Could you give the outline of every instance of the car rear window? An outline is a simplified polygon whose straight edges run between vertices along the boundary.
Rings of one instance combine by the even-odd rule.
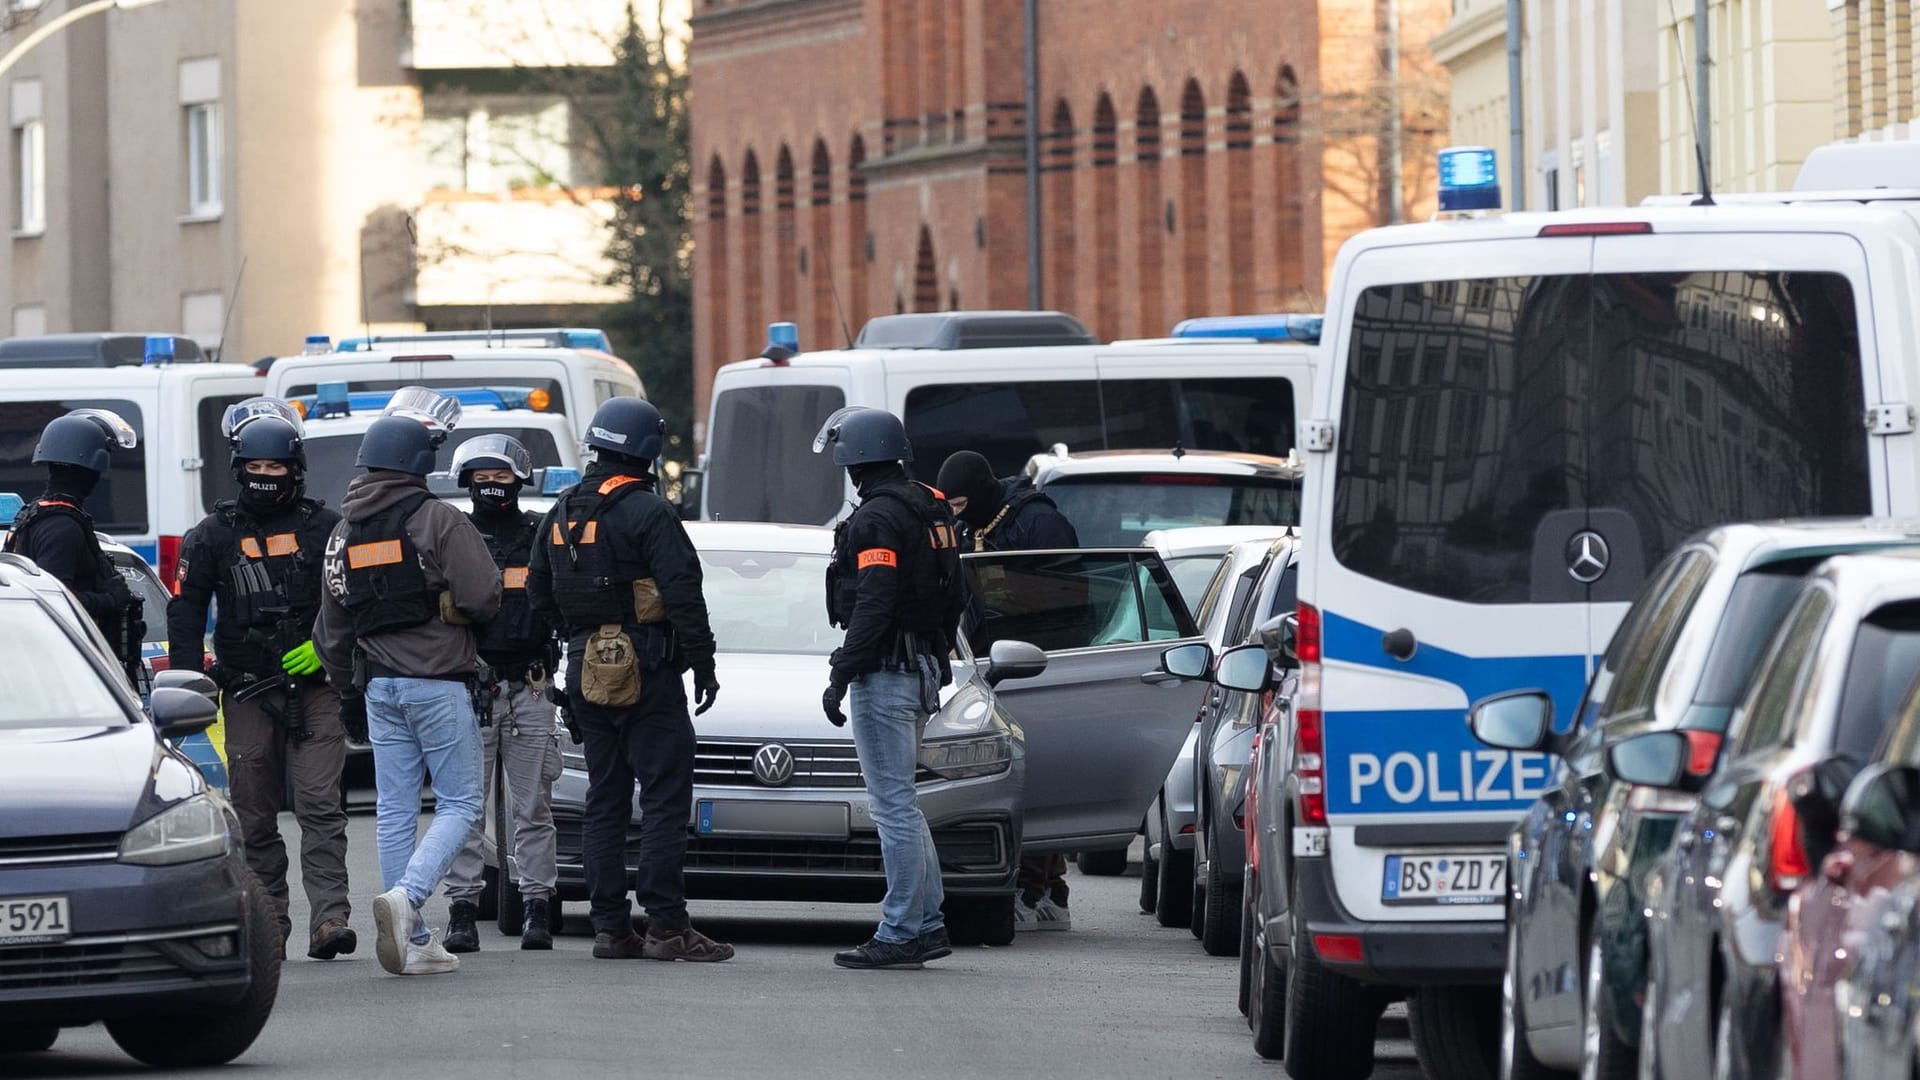
[[[1920,604],[1908,603],[1880,609],[1859,626],[1844,682],[1839,715],[1833,738],[1832,752],[1860,763],[1867,761],[1896,715],[1908,690],[1914,686],[1916,673],[1920,673]]]
[[[305,446],[307,461],[307,494],[338,510],[352,479],[364,472],[355,464],[363,437],[359,434],[326,435],[310,426]],[[455,429],[438,452],[437,465],[441,470],[449,467],[456,449],[468,439],[484,435],[505,434],[519,440],[527,449],[536,469],[563,464],[559,448],[551,433],[543,428],[464,427]],[[446,485],[434,485],[444,492]]]
[[[835,518],[846,503],[844,470],[833,463],[831,453],[810,453],[812,442],[829,416],[846,404],[845,392],[837,386],[795,384],[736,388],[723,391],[716,400],[704,499],[706,516],[717,520],[823,524]]]
[[[1223,556],[1219,554],[1208,554],[1169,558],[1164,561],[1189,609],[1198,611],[1209,584],[1222,561]]]
[[[83,506],[93,518],[96,530],[117,534],[139,534],[149,531],[146,455],[151,431],[144,426],[142,409],[132,401],[113,399],[64,399],[54,400],[0,402],[0,492],[12,492],[30,500],[46,489],[47,467],[31,463],[42,430],[52,420],[78,408],[100,408],[113,411],[130,424],[139,435],[139,445],[131,450],[113,449],[110,468]]]
[[[1252,526],[1299,524],[1299,485],[1291,480],[1258,480],[1181,473],[1164,475],[1059,477],[1047,483],[1044,490],[1073,525],[1083,547],[1135,547],[1153,530],[1201,526],[1241,525]]]
[[[1737,579],[1719,623],[1694,699],[1696,705],[1718,708],[1732,708],[1751,685],[1760,655],[1792,604],[1799,587],[1817,560],[1796,560],[1750,569]]]
[[[1377,286],[1362,293],[1354,308],[1334,474],[1332,548],[1340,563],[1372,578],[1439,597],[1486,604],[1533,600],[1535,546],[1551,542],[1556,563],[1564,538],[1540,527],[1556,512],[1623,511],[1632,519],[1646,567],[1700,528],[1733,520],[1871,512],[1859,343],[1852,288],[1841,274],[1756,271],[1481,278]]]

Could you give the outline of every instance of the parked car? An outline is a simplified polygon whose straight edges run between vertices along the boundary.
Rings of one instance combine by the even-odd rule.
[[[1284,1056],[1286,997],[1285,968],[1268,938],[1269,913],[1286,910],[1286,900],[1269,900],[1270,893],[1285,896],[1285,862],[1291,846],[1284,830],[1290,828],[1286,792],[1292,765],[1292,744],[1288,727],[1292,701],[1299,689],[1301,667],[1297,653],[1297,614],[1285,613],[1262,624],[1256,634],[1269,662],[1260,716],[1247,765],[1243,816],[1245,857],[1237,1004],[1247,1020],[1257,1054],[1276,1061]]]
[[[1806,580],[1757,668],[1763,674],[1742,700],[1729,724],[1730,741],[1710,775],[1700,743],[1681,731],[1652,731],[1618,743],[1610,752],[1614,774],[1631,784],[1699,793],[1698,803],[1677,828],[1675,843],[1648,881],[1649,967],[1640,1061],[1645,1072],[1670,1078],[1705,1076],[1770,1077],[1778,1064],[1780,1010],[1776,961],[1788,900],[1831,848],[1845,786],[1868,760],[1920,664],[1920,553],[1842,555],[1825,563]]]
[[[956,943],[1010,943],[1016,873],[1021,851],[1095,850],[1127,842],[1192,723],[1210,657],[1166,569],[1150,550],[972,553],[962,563],[985,619],[953,661],[954,678],[924,732],[917,783],[921,803],[941,858],[949,929]],[[827,625],[819,593],[833,534],[821,527],[699,522],[688,527],[702,560],[722,683],[731,689],[696,723],[697,753],[691,837],[685,863],[688,892],[693,897],[871,902],[886,891],[880,853],[851,736],[820,718],[816,690],[828,681],[827,659],[841,635]],[[554,795],[561,899],[585,899],[580,835],[586,789],[585,763],[576,747],[567,747]],[[629,859],[639,836],[629,832]]]
[[[170,740],[206,729],[217,709],[203,692],[161,683],[144,708],[115,663],[10,562],[0,563],[0,634],[8,643],[10,661],[0,673],[0,924],[0,1055],[48,1050],[64,1028],[104,1021],[112,1038],[131,1056],[158,1067],[223,1064],[245,1052],[266,1022],[278,993],[280,940],[270,900],[244,863],[234,812]]]
[[[1294,526],[1300,521],[1300,483],[1305,467],[1296,459],[1223,451],[1116,450],[1072,452],[1063,444],[1056,444],[1049,452],[1032,456],[1024,472],[1031,483],[1049,496],[1074,526],[1082,545],[1090,547],[1136,545],[1154,531],[1195,526]]]
[[[1503,983],[1502,1070],[1525,1076],[1547,1069],[1577,1071],[1590,1058],[1599,1077],[1628,1076],[1635,1070],[1641,1023],[1639,995],[1646,980],[1645,879],[1671,844],[1676,824],[1696,801],[1690,793],[1621,784],[1606,765],[1608,748],[1643,731],[1682,730],[1699,761],[1711,763],[1735,704],[1751,682],[1761,652],[1810,571],[1831,554],[1920,544],[1920,522],[1839,521],[1725,526],[1693,536],[1656,568],[1605,652],[1572,723],[1557,723],[1545,690],[1513,690],[1477,704],[1469,717],[1477,738],[1496,750],[1553,752],[1562,762],[1556,783],[1533,805],[1509,835],[1507,965]]]

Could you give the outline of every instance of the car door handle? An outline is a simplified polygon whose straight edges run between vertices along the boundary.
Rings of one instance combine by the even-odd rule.
[[[1164,671],[1156,670],[1144,673],[1139,676],[1140,682],[1147,685],[1162,686],[1168,686],[1177,685],[1185,681],[1181,677]]]

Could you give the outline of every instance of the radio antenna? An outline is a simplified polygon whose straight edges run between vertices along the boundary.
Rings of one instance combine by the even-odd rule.
[[[227,349],[227,334],[230,327],[233,311],[236,306],[248,259],[243,256],[236,273],[235,280],[228,297],[221,327],[219,351],[221,360],[225,362]]]
[[[1687,69],[1687,61],[1681,41],[1677,11],[1673,0],[1667,0],[1670,18],[1673,22],[1676,53],[1676,66],[1682,82],[1690,114],[1694,117],[1692,136],[1694,154],[1698,171],[1701,190],[1700,195],[1691,205],[1712,207],[1716,205],[1712,195],[1710,175],[1699,123],[1699,113],[1695,107],[1693,91]],[[1693,29],[1697,41],[1705,32],[1706,28],[1696,22]]]
[[[854,340],[849,328],[838,294],[830,262],[824,266],[826,277],[837,318],[848,348],[852,349],[854,345]]]

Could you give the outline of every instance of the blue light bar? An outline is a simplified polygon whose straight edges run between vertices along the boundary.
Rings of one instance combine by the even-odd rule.
[[[353,405],[347,382],[336,381],[318,384],[314,395],[299,400],[306,405],[309,418],[317,420],[351,415]]]
[[[796,323],[783,321],[769,324],[768,331],[769,346],[779,346],[796,353],[799,351],[799,340]]]
[[[1319,342],[1324,322],[1323,316],[1310,314],[1266,314],[1188,318],[1173,327],[1171,336],[1178,338],[1215,338],[1252,339],[1262,342],[1294,342],[1310,344]]]
[[[581,479],[581,471],[575,468],[554,466],[544,470],[540,494],[544,496],[554,496],[579,483]]]
[[[174,339],[169,335],[150,335],[145,338],[143,364],[149,365],[171,364],[175,359],[176,353]]]
[[[350,391],[346,382],[318,384],[315,394],[297,397],[290,400],[306,405],[311,420],[351,415],[354,411],[379,411],[385,409],[397,391]],[[530,389],[518,387],[463,387],[459,388],[434,388],[436,393],[459,402],[464,407],[490,407],[501,410],[530,409]]]
[[[342,338],[335,352],[369,352],[398,345],[467,344],[480,348],[515,347],[537,347],[593,350],[612,354],[611,341],[603,330],[583,328],[547,328],[514,330],[429,332]]]
[[[11,525],[24,507],[24,500],[17,493],[0,493],[0,525]]]
[[[1481,146],[1463,146],[1443,149],[1438,154],[1438,209],[1442,212],[1496,210],[1502,207],[1496,153],[1492,148]]]
[[[611,344],[606,334],[599,330],[586,330],[571,329],[561,331],[560,337],[566,348],[588,349],[611,353]]]

